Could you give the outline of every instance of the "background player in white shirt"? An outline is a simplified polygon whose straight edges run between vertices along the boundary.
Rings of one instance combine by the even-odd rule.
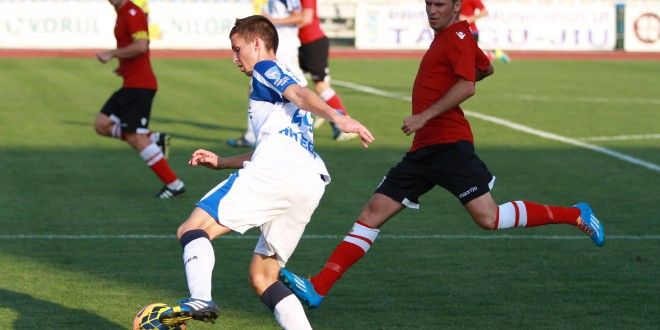
[[[283,65],[277,62],[275,54],[278,48],[278,36],[274,26],[267,18],[257,15],[237,20],[230,34],[235,63],[242,72],[251,77],[252,90],[249,103],[249,118],[257,137],[255,151],[226,159],[206,150],[196,150],[188,164],[195,166],[201,165],[213,169],[240,169],[210,191],[199,201],[189,217],[178,229],[177,234],[183,248],[183,257],[190,295],[162,314],[160,322],[170,325],[178,325],[191,319],[213,322],[221,313],[211,296],[211,279],[216,257],[210,240],[232,231],[242,233],[251,228],[260,227],[261,233],[250,267],[250,283],[263,302],[272,310],[277,321],[284,329],[311,329],[300,301],[278,279],[279,271],[286,263],[296,247],[311,216],[318,204],[330,177],[321,158],[314,151],[312,113],[333,122],[343,131],[359,134],[365,147],[374,140],[369,130],[357,121],[336,112],[310,90],[300,85],[298,79]]]

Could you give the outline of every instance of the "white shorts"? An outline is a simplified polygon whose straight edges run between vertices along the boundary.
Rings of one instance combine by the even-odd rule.
[[[270,256],[276,255],[280,265],[284,267],[297,245],[306,227],[324,192],[326,183],[317,172],[300,168],[290,167],[296,163],[272,164],[262,167],[246,161],[244,168],[233,174],[206,194],[196,205],[206,211],[222,225],[242,234],[250,228],[261,227],[261,235],[254,251],[255,253]]]

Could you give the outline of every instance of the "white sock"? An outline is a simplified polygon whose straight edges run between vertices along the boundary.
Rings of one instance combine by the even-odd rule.
[[[151,167],[153,165],[163,158],[164,158],[164,156],[161,150],[155,143],[152,143],[146,147],[141,151],[140,150],[139,154],[146,164]]]
[[[527,223],[527,211],[524,202],[520,201],[514,201],[499,205],[498,212],[498,225],[497,229],[504,229],[516,227],[525,227]]]
[[[114,138],[122,140],[120,139],[122,139],[121,134],[122,136],[122,132],[120,124],[115,123],[112,127],[111,130],[111,136]]]
[[[247,130],[246,133],[244,135],[245,140],[249,142],[250,143],[255,144],[256,142],[256,137],[251,123],[249,119],[248,120]]]
[[[169,189],[176,190],[181,190],[179,189],[183,188],[184,184],[180,179],[176,179],[174,182],[167,184],[167,186]]]
[[[313,329],[306,316],[303,306],[295,295],[289,295],[283,299],[275,306],[274,311],[275,319],[283,329],[293,329],[297,330],[302,329]]]
[[[329,88],[327,89],[321,93],[319,95],[322,100],[326,102],[331,99],[336,95],[336,93],[333,88]]]
[[[212,300],[211,290],[212,280],[212,276],[215,260],[214,250],[209,239],[205,237],[201,237],[191,241],[184,246],[183,258],[186,275],[191,298],[199,299],[207,301]]]

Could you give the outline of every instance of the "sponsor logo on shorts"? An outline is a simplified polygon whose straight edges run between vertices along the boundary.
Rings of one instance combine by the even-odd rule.
[[[474,192],[475,192],[479,189],[475,186],[473,187],[472,187],[466,191],[458,195],[459,199],[462,199],[471,194]]]
[[[184,263],[184,268],[187,264],[187,263],[191,262],[190,261],[198,259],[197,256],[195,256],[188,258]]]

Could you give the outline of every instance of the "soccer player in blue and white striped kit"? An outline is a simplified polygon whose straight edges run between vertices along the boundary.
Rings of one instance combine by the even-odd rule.
[[[312,91],[302,86],[288,68],[277,62],[275,54],[278,46],[278,36],[274,26],[266,17],[256,15],[237,20],[230,33],[234,62],[242,72],[251,77],[252,90],[249,101],[248,114],[257,137],[256,150],[247,154],[225,158],[206,150],[196,150],[188,164],[195,166],[201,165],[213,169],[239,169],[234,174],[211,190],[199,201],[189,217],[178,229],[177,234],[183,248],[183,258],[190,295],[162,314],[160,322],[170,325],[179,325],[192,319],[213,323],[221,311],[211,297],[211,279],[216,257],[210,240],[233,231],[242,233],[251,228],[260,227],[261,234],[255,249],[249,272],[250,283],[263,302],[272,310],[277,321],[283,329],[311,329],[301,303],[278,279],[280,268],[284,267],[296,247],[311,216],[318,204],[330,179],[323,161],[314,150],[312,113],[332,122],[343,132],[359,134],[365,147],[375,140],[369,130],[357,121],[338,113],[324,102]]]

